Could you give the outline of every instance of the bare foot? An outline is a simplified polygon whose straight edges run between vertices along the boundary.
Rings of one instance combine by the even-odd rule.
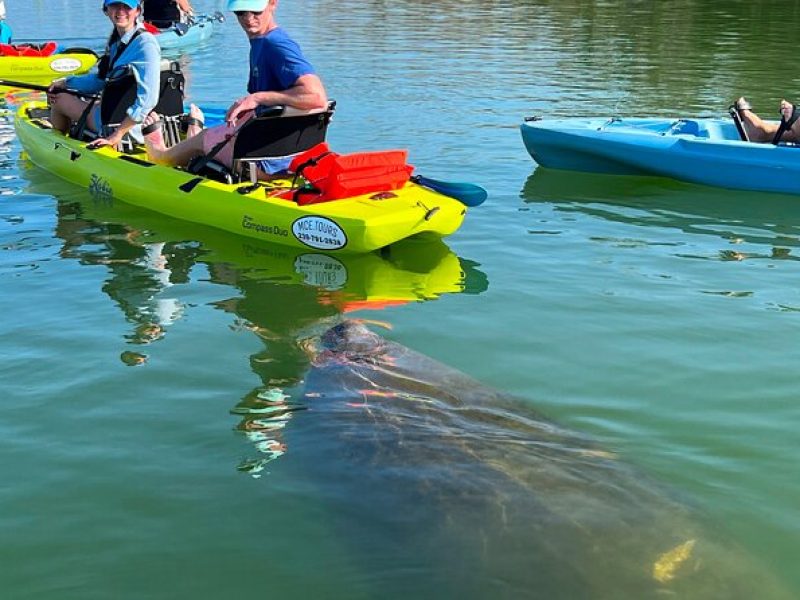
[[[164,142],[160,120],[157,113],[152,112],[145,117],[142,123],[143,134],[148,156],[153,160],[157,160],[166,149],[166,146]],[[158,124],[152,132],[144,133],[148,126],[156,124]]]
[[[187,137],[192,137],[198,134],[202,131],[204,122],[204,115],[201,109],[194,104],[190,104],[189,113],[190,121],[187,130]]]
[[[784,99],[781,101],[780,108],[780,113],[784,121],[790,122],[794,113],[795,109],[794,105]]]
[[[752,108],[750,104],[744,97],[740,97],[734,104],[734,108],[741,114],[745,111],[752,111]]]

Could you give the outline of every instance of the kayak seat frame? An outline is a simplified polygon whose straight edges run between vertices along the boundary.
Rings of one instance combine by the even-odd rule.
[[[237,133],[234,142],[231,174],[234,182],[240,182],[248,179],[254,185],[258,178],[257,164],[262,160],[290,157],[310,149],[325,141],[328,126],[334,114],[336,101],[330,100],[326,109],[303,111],[283,106],[261,106],[257,108],[255,117],[246,122]]]

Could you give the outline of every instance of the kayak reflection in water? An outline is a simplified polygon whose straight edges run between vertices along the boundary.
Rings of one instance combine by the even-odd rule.
[[[730,111],[740,129],[740,133],[745,141],[764,143],[772,142],[776,144],[781,141],[790,142],[800,142],[800,124],[797,119],[800,115],[800,108],[796,108],[793,104],[785,100],[781,100],[780,109],[781,120],[779,123],[762,120],[757,114],[752,111],[752,105],[742,96],[730,107]]]
[[[227,9],[234,12],[240,25],[250,40],[250,74],[247,88],[248,94],[234,102],[227,111],[224,124],[207,129],[169,148],[165,146],[157,113],[152,113],[146,118],[143,130],[149,158],[157,163],[184,167],[195,157],[213,152],[215,159],[230,168],[232,163],[233,139],[241,126],[254,115],[258,106],[281,105],[301,110],[323,109],[327,107],[327,95],[320,79],[298,45],[274,20],[278,0],[229,0]],[[284,160],[264,160],[259,165],[259,170],[269,174],[285,170],[291,158]],[[192,117],[198,118],[202,115],[194,106]]]

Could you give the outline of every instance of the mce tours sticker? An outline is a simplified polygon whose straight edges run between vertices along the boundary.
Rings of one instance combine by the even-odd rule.
[[[344,248],[347,243],[347,237],[345,233],[339,225],[330,219],[319,216],[308,216],[297,219],[292,225],[292,231],[296,239],[310,247],[322,250],[332,250]]]
[[[59,58],[50,62],[49,66],[52,71],[60,73],[67,73],[75,71],[81,67],[81,63],[79,60],[70,58]]]

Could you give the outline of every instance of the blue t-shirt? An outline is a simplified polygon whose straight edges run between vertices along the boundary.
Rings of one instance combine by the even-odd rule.
[[[250,39],[250,75],[247,88],[249,93],[265,91],[283,91],[293,86],[299,77],[316,72],[303,54],[299,46],[281,27],[272,30],[263,36]]]

